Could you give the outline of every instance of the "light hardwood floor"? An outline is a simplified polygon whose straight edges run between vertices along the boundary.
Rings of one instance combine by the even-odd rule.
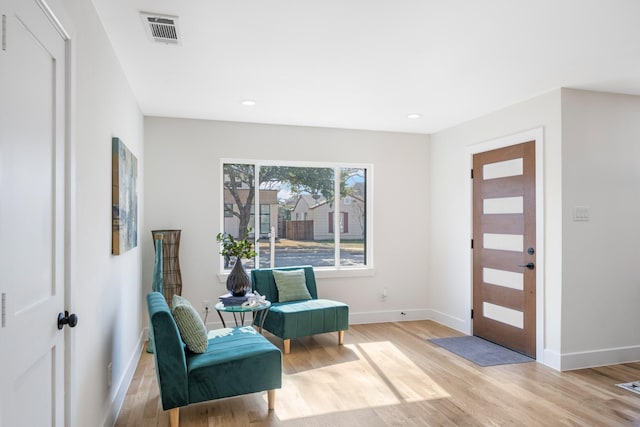
[[[351,326],[344,339],[344,346],[337,346],[335,334],[325,334],[292,341],[290,354],[283,357],[283,387],[276,392],[275,411],[268,412],[266,392],[192,405],[180,410],[180,426],[185,427],[242,426],[363,426],[503,426],[508,425],[625,426],[640,425],[640,396],[615,386],[619,383],[640,380],[640,362],[560,373],[535,362],[481,368],[427,341],[432,338],[461,335],[431,320]],[[120,427],[147,426],[168,426],[168,413],[161,410],[152,354],[143,353],[116,425]],[[280,347],[282,341],[266,333],[267,338]]]

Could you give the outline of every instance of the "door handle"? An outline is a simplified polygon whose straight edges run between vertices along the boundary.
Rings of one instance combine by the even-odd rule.
[[[533,262],[529,262],[529,263],[521,265],[517,265],[520,267],[524,267],[530,270],[533,270],[535,268],[535,264]]]
[[[57,321],[57,326],[60,331],[63,328],[65,324],[67,324],[72,328],[76,326],[78,321],[78,318],[76,314],[71,314],[70,316],[68,311],[65,311],[63,315],[63,313],[59,313]]]

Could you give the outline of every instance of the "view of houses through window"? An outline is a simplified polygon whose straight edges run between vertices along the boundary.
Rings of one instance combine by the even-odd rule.
[[[259,267],[278,267],[304,265],[319,267],[353,266],[361,267],[366,265],[366,235],[366,181],[367,169],[363,167],[305,166],[277,166],[256,164],[223,163],[224,199],[223,203],[224,231],[238,238],[244,237],[246,230],[250,230],[250,237],[257,240]],[[246,260],[245,266],[252,269],[255,264],[255,260]],[[226,260],[225,269],[231,268],[234,260]]]

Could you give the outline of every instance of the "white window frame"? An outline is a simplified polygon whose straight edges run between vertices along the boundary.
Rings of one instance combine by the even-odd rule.
[[[371,276],[375,274],[374,264],[373,213],[373,164],[333,162],[287,161],[228,158],[220,158],[219,177],[220,200],[218,206],[220,217],[220,230],[224,232],[224,164],[243,164],[254,165],[254,188],[256,188],[254,199],[254,209],[260,209],[259,178],[260,167],[267,166],[304,167],[315,168],[329,168],[334,169],[334,194],[339,195],[340,191],[339,173],[342,168],[355,168],[366,169],[365,189],[366,193],[365,207],[366,211],[365,234],[366,254],[365,265],[359,266],[340,266],[340,233],[334,233],[334,244],[335,248],[334,257],[335,265],[330,267],[314,267],[317,277],[350,277]],[[224,269],[224,260],[220,255],[219,266],[219,279],[222,284],[230,271]],[[334,212],[334,228],[339,215],[341,211],[338,203]],[[253,230],[259,230],[259,215],[254,215]],[[260,256],[259,247],[254,247],[258,253],[255,265],[259,265]]]

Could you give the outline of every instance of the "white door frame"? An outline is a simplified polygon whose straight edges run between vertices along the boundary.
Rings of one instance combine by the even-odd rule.
[[[533,140],[535,141],[536,205],[536,351],[537,361],[544,364],[544,327],[545,323],[544,296],[544,247],[544,166],[543,162],[544,142],[544,129],[540,127],[510,135],[474,144],[467,147],[467,154],[470,171],[473,165],[473,155],[476,154]],[[468,234],[472,239],[473,233],[473,184],[470,179],[467,187],[466,210],[469,214]],[[470,312],[473,302],[473,268],[470,268],[468,280],[470,293]],[[473,253],[469,249],[469,256],[471,267],[473,267]]]
[[[65,148],[65,238],[65,271],[64,286],[65,292],[64,309],[77,314],[75,307],[76,235],[76,157],[74,105],[75,87],[75,52],[72,23],[59,1],[51,0],[34,0],[40,7],[65,42],[65,115],[66,119]],[[75,331],[66,326],[64,333],[65,361],[64,359],[65,373],[64,384],[65,396],[64,400],[65,426],[76,426],[76,405],[77,399],[75,361]],[[83,319],[79,317],[80,325]]]

